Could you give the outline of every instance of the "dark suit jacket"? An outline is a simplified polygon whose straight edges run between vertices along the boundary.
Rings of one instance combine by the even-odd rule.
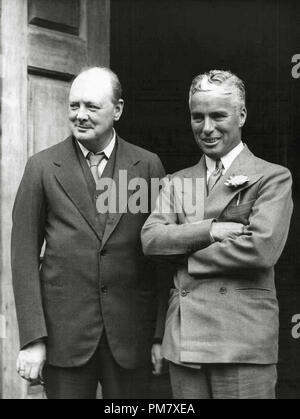
[[[147,221],[142,232],[144,250],[147,255],[179,262],[175,279],[175,288],[171,293],[163,347],[166,358],[175,362],[202,363],[227,363],[272,364],[278,361],[278,330],[279,326],[278,309],[274,278],[274,268],[283,250],[287,237],[293,208],[291,175],[286,168],[256,158],[246,146],[208,197],[205,189],[178,189],[176,180],[199,179],[206,187],[206,166],[204,158],[194,167],[186,169],[173,175],[169,186],[163,189],[161,196],[162,201],[170,201],[170,208],[177,207],[177,212],[162,213],[158,208]],[[214,219],[227,222],[231,221],[242,223],[247,226],[248,235],[241,236],[234,240],[228,239],[222,242],[212,243],[210,232],[211,223]],[[226,181],[233,175],[244,175],[248,177],[248,182],[235,188],[226,186]],[[198,195],[205,211],[193,214],[188,206],[191,200],[185,198]]]
[[[12,264],[13,282],[22,348],[40,337],[47,337],[48,363],[57,366],[66,367],[83,365],[90,359],[97,347],[104,325],[112,352],[116,360],[123,368],[135,369],[150,360],[151,341],[154,337],[157,299],[153,264],[143,256],[140,239],[140,231],[148,215],[126,213],[127,200],[117,214],[109,214],[103,236],[97,228],[95,204],[92,199],[78,157],[73,138],[68,139],[30,158],[27,165],[16,199],[13,214],[12,249]],[[118,186],[118,172],[127,169],[128,181],[139,176],[149,182],[152,177],[160,178],[164,176],[163,166],[156,155],[126,142],[118,138],[114,177]],[[46,244],[43,262],[40,267],[40,252],[45,239]],[[156,326],[162,332],[163,318]]]

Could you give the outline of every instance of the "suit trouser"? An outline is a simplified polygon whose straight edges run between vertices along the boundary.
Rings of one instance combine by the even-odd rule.
[[[277,380],[277,370],[276,365],[261,365],[239,364],[209,364],[205,365],[200,369],[195,369],[170,363],[170,375],[174,399],[275,399],[275,391]]]
[[[147,398],[151,372],[151,365],[135,370],[129,370],[122,368],[116,363],[109,347],[105,333],[104,332],[96,352],[90,361],[85,366],[74,368],[63,368],[46,365],[44,371],[45,390],[47,398],[52,399],[96,399],[98,383],[102,384],[102,395],[104,399],[142,399]]]

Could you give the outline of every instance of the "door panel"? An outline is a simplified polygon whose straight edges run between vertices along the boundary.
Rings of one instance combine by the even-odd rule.
[[[63,2],[60,0],[29,0],[28,7],[28,16],[30,24],[34,24],[38,26],[76,35],[79,35],[80,25],[80,0],[64,0]]]
[[[28,87],[29,91],[28,122],[28,154],[31,155],[51,146],[69,135],[68,120],[68,104],[69,82],[38,76],[30,75]]]
[[[61,141],[68,133],[67,103],[69,85],[73,75],[79,72],[82,67],[88,63],[88,42],[86,30],[87,26],[87,1],[70,0],[62,2],[56,1],[49,3],[49,1],[31,0],[28,5],[28,43],[29,47],[28,60],[29,86],[28,93],[28,123],[29,127],[28,136],[28,153],[33,153]]]
[[[36,72],[39,69],[41,73],[51,72],[58,73],[67,74],[71,75],[77,73],[83,66],[87,64],[87,44],[84,39],[70,35],[56,32],[34,26],[30,26],[28,35],[29,45],[29,55],[28,57],[29,69],[33,68]]]
[[[109,0],[69,0],[65,1],[31,0],[28,4],[28,54],[29,94],[28,99],[29,113],[28,150],[31,154],[60,141],[69,134],[67,113],[68,91],[72,78],[84,67],[90,65],[107,65],[109,57]]]

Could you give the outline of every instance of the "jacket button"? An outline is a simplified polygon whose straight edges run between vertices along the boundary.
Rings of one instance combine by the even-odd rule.
[[[189,293],[190,292],[186,290],[182,290],[181,292],[181,296],[183,297],[187,297]]]
[[[101,292],[104,294],[108,293],[108,289],[107,286],[102,286],[101,288]]]
[[[103,249],[102,251],[101,249],[100,255],[102,256],[106,256],[107,252],[107,250]]]
[[[225,295],[227,294],[227,288],[225,287],[221,287],[220,290],[220,294]]]

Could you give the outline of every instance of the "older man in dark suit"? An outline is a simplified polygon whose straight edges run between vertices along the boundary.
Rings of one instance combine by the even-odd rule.
[[[176,263],[175,287],[171,295],[162,352],[169,361],[173,391],[176,398],[203,398],[228,399],[275,398],[276,368],[278,357],[278,307],[274,279],[274,267],[284,247],[288,233],[293,204],[291,194],[292,177],[286,168],[264,161],[254,156],[242,141],[242,128],[246,122],[245,90],[243,82],[231,72],[212,71],[196,78],[193,82],[190,93],[190,105],[192,126],[195,138],[204,155],[198,164],[173,175],[166,182],[156,209],[145,224],[142,234],[145,253],[154,257],[163,258]]]
[[[120,83],[117,76],[107,68],[94,68],[83,72],[75,80],[71,88],[69,109],[72,137],[30,158],[27,165],[16,199],[13,213],[12,254],[13,281],[20,334],[21,348],[17,368],[23,379],[34,380],[43,372],[48,398],[95,398],[98,381],[102,384],[104,398],[147,398],[151,345],[155,336],[157,297],[153,280],[154,266],[143,256],[140,240],[140,231],[147,217],[147,211],[135,213],[127,210],[133,190],[123,197],[121,184],[127,188],[131,179],[138,178],[150,184],[151,178],[160,178],[165,175],[162,164],[156,155],[121,140],[114,130],[114,123],[120,119],[123,109]],[[109,191],[103,187],[102,179],[112,180]],[[108,198],[110,210],[105,212],[105,199],[100,201],[104,193]],[[40,265],[40,252],[45,241],[44,259]],[[157,330],[162,329],[161,323],[157,322]],[[159,351],[154,351],[154,360],[159,361],[155,355]]]

